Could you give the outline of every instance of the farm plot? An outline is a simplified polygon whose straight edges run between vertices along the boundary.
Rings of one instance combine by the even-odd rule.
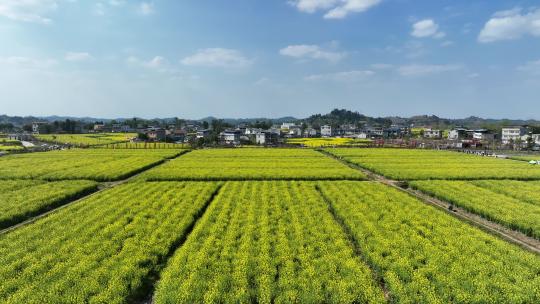
[[[383,292],[373,279],[370,269],[356,256],[342,229],[334,220],[326,204],[310,182],[282,181],[227,182],[183,246],[179,249],[163,272],[156,292],[155,303],[384,303]]]
[[[43,141],[56,143],[61,144],[65,144],[77,146],[84,147],[115,143],[126,142],[133,138],[134,138],[138,135],[135,133],[96,133],[92,134],[41,134],[35,135],[36,138]]]
[[[21,222],[29,218],[61,205],[67,201],[86,194],[97,189],[97,183],[90,181],[65,181],[53,182],[20,180],[13,180],[11,181],[0,181],[0,229],[8,227]]]
[[[434,196],[452,203],[469,211],[480,215],[488,219],[499,223],[512,229],[521,231],[527,235],[536,238],[540,238],[540,182],[534,181],[527,182],[506,180],[504,181],[416,181],[409,184],[413,187]]]
[[[189,148],[189,144],[168,143],[158,142],[126,142],[124,143],[118,143],[108,144],[97,146],[94,148],[117,149],[185,149]]]
[[[381,275],[390,294],[391,300],[397,303],[540,303],[540,257],[495,237],[463,222],[442,211],[427,205],[398,190],[374,182],[319,182],[318,187],[331,204],[333,211],[342,222],[357,243],[368,264]]]
[[[520,161],[491,158],[446,151],[424,150],[386,149],[327,149],[327,151],[350,162],[377,173],[398,180],[454,179],[465,179],[469,180],[480,179],[512,179],[529,180],[540,179],[540,166],[534,166]]]
[[[363,139],[341,138],[292,138],[285,141],[289,144],[316,148],[319,147],[347,146],[348,147],[365,147],[369,145],[372,141],[371,139]]]
[[[307,149],[282,149],[243,148],[239,149],[218,149],[198,150],[144,173],[143,177],[149,180],[253,180],[284,179],[295,180],[318,179],[362,179],[366,176],[356,170],[346,166],[335,160],[313,150]]]
[[[166,158],[173,157],[183,152],[182,150],[114,150],[92,149],[78,150],[74,150],[12,155],[0,158],[0,179],[31,179],[58,180],[85,179],[99,181],[109,181],[122,179],[161,162]]]
[[[147,293],[147,280],[156,274],[166,257],[182,240],[220,185],[216,183],[195,183],[162,182],[158,183],[129,183],[115,187],[52,214],[30,225],[22,227],[0,236],[0,303],[122,303],[130,302]]]

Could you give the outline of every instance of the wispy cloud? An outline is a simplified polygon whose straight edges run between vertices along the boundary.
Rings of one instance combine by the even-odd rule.
[[[67,61],[77,62],[90,60],[91,59],[93,58],[89,53],[85,52],[67,52],[64,58]]]
[[[155,13],[155,11],[154,4],[150,2],[143,2],[139,4],[138,12],[142,15],[146,15],[144,16],[150,15]]]
[[[410,65],[400,66],[397,70],[399,74],[403,76],[410,77],[424,76],[443,73],[448,72],[458,71],[463,69],[463,65],[455,65],[451,64],[443,65],[421,65],[416,64]]]
[[[143,60],[139,58],[134,56],[131,56],[126,59],[127,63],[133,66],[143,67],[145,68],[163,71],[167,70],[165,66],[167,61],[164,57],[160,56],[156,56],[149,60]]]
[[[300,59],[315,59],[326,60],[332,62],[336,62],[344,58],[346,55],[345,53],[326,50],[323,50],[320,46],[316,45],[290,45],[280,50],[279,52],[281,55],[295,58]]]
[[[375,72],[368,70],[353,70],[351,71],[339,72],[335,73],[319,74],[312,75],[305,77],[305,81],[322,81],[343,82],[354,82],[366,80],[366,79],[375,74]]]
[[[325,12],[324,19],[342,19],[353,13],[361,13],[379,4],[383,0],[289,0],[288,3],[296,7],[299,11],[307,13],[313,13],[321,10]]]
[[[24,69],[46,69],[52,67],[57,64],[57,61],[53,59],[40,59],[27,57],[17,56],[13,56],[9,57],[0,57],[0,65],[5,65],[17,68]]]
[[[536,60],[538,61],[532,61],[528,62],[525,64],[517,67],[517,70],[521,72],[525,72],[529,74],[534,75],[540,76],[540,60]]]
[[[439,31],[439,25],[432,19],[424,19],[413,24],[412,29],[411,36],[418,38],[425,38],[430,37],[439,39],[444,37],[447,35],[443,32]]]
[[[2,0],[0,3],[0,15],[9,19],[17,21],[45,24],[49,24],[53,21],[47,16],[58,8],[58,1],[50,0]]]
[[[225,68],[246,68],[253,64],[253,60],[246,58],[240,51],[232,49],[218,48],[208,48],[197,51],[196,53],[181,60],[181,64],[188,66],[214,67]]]
[[[482,43],[486,43],[505,40],[514,40],[529,35],[540,37],[540,9],[532,10],[528,12],[523,12],[522,8],[515,8],[510,10],[497,12],[492,17],[484,26],[478,37],[478,41]]]

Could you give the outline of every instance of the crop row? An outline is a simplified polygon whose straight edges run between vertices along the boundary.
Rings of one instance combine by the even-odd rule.
[[[120,150],[88,149],[80,150],[76,149],[67,151],[57,151],[12,155],[0,158],[0,179],[38,179],[53,180],[84,179],[100,181],[110,181],[124,178],[161,162],[166,158],[173,157],[183,152],[180,150]]]
[[[205,182],[132,182],[109,189],[56,212],[31,224],[0,235],[0,303],[123,303],[137,301],[149,294],[150,283],[161,273],[154,299],[155,303],[249,302],[272,303],[357,303],[382,302],[386,300],[379,283],[383,282],[388,300],[398,303],[538,303],[540,299],[540,257],[505,242],[395,189],[373,182],[338,181],[303,182],[287,181],[226,182],[210,204],[221,183]],[[187,235],[202,213],[193,231]],[[0,191],[10,186],[0,184]],[[164,269],[164,262],[174,253]]]
[[[393,149],[327,149],[327,151],[345,160],[382,175],[398,180],[457,179],[467,180],[484,179],[510,179],[531,180],[540,179],[540,166],[533,166],[521,161],[491,158],[446,151]]]
[[[52,182],[21,180],[13,180],[9,181],[0,181],[0,229],[16,224],[34,216],[56,207],[70,200],[96,190],[97,186],[97,182],[87,181],[64,181]]]
[[[366,176],[358,171],[346,166],[335,160],[313,150],[307,149],[280,149],[246,148],[244,149],[214,149],[193,151],[182,157],[144,173],[143,177],[149,180],[248,180],[281,179],[362,179]]]
[[[124,184],[98,194],[52,214],[43,219],[0,236],[0,303],[127,303],[146,293],[149,278],[155,275],[166,258],[183,239],[218,187],[217,183],[167,183]]]
[[[505,180],[503,181],[416,181],[411,183],[411,186],[434,196],[452,203],[469,211],[480,215],[488,219],[502,224],[512,229],[518,230],[532,237],[540,238],[540,182],[535,181],[527,182]]]
[[[225,185],[185,243],[176,253],[162,275],[155,298],[156,303],[380,303],[384,301],[383,292],[374,280],[371,271],[354,253],[343,231],[328,211],[328,206],[310,183],[302,182],[230,182]]]
[[[372,268],[381,275],[393,301],[400,303],[540,303],[540,257],[488,234],[457,219],[406,194],[378,183],[366,182],[320,182],[318,187],[330,203],[338,219],[342,222],[360,248],[361,253]]]

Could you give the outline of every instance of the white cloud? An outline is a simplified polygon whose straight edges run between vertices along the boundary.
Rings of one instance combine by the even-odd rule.
[[[153,58],[147,61],[139,59],[140,58],[133,56],[131,56],[127,58],[126,62],[131,65],[136,66],[152,69],[161,70],[163,70],[166,63],[166,59],[164,57],[160,56],[156,56]]]
[[[244,68],[250,66],[253,62],[249,59],[245,57],[238,51],[233,49],[217,48],[208,48],[200,50],[196,53],[181,60],[181,63],[188,66],[216,67],[225,68]]]
[[[47,15],[58,8],[58,1],[50,0],[0,0],[0,15],[12,20],[35,23],[48,24],[52,22],[52,21]]]
[[[327,19],[342,19],[353,13],[357,13],[364,12],[382,2],[382,0],[290,0],[289,4],[295,6],[299,11],[307,13],[313,13],[321,10],[326,11],[324,18]]]
[[[443,32],[439,31],[439,25],[432,19],[426,19],[417,22],[413,24],[413,28],[411,34],[413,36],[419,38],[424,38],[431,37],[439,39],[444,37],[447,35]]]
[[[145,15],[150,15],[154,13],[155,12],[154,5],[153,3],[147,2],[142,2],[141,4],[140,2],[139,8],[138,10],[140,14]]]
[[[402,66],[397,69],[398,73],[403,76],[412,77],[419,76],[423,76],[448,72],[457,71],[463,69],[463,65],[452,65],[410,65]]]
[[[114,6],[122,6],[127,2],[124,0],[110,0],[108,1],[109,5]]]
[[[312,75],[305,77],[305,80],[310,81],[323,81],[346,82],[354,82],[364,80],[369,77],[375,74],[375,72],[368,70],[354,70],[350,71],[325,74],[320,74]]]
[[[67,61],[84,61],[92,59],[92,57],[89,53],[85,52],[67,52],[64,58]]]
[[[456,44],[452,41],[450,41],[448,40],[443,42],[439,45],[442,47],[448,47],[453,45]]]
[[[24,69],[46,69],[56,65],[57,61],[53,59],[38,59],[26,57],[16,56],[10,57],[0,57],[0,65],[5,65],[17,68]]]
[[[284,48],[279,51],[281,55],[295,58],[300,59],[320,59],[329,61],[336,62],[340,60],[345,57],[344,53],[323,50],[320,46],[314,45],[292,45]]]
[[[497,12],[492,17],[485,25],[478,37],[478,41],[482,43],[486,43],[504,40],[512,40],[522,38],[523,36],[530,35],[540,37],[540,9],[532,10],[527,13],[522,13],[522,9],[518,8],[515,8],[511,10]]]
[[[531,61],[521,66],[517,67],[517,70],[521,72],[525,72],[534,75],[540,75],[540,60],[536,60],[538,61]]]
[[[99,2],[97,3],[95,3],[94,6],[93,13],[98,16],[104,16],[106,14],[105,9],[105,5],[103,3]]]

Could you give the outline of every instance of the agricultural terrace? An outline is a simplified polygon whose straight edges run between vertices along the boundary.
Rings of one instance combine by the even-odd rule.
[[[174,157],[181,154],[184,150],[125,150],[91,149],[73,149],[73,150],[32,153],[5,156],[0,158],[0,179],[32,179],[55,180],[85,179],[99,181],[110,181],[123,179],[160,163],[165,159]]]
[[[82,196],[97,189],[97,183],[89,181],[67,181],[49,182],[34,180],[11,180],[9,181],[0,181],[0,229],[8,227],[21,222],[29,218],[59,206],[77,197]]]
[[[532,182],[512,181],[508,180],[500,181],[485,181],[416,181],[411,183],[411,186],[431,195],[452,203],[469,211],[480,215],[488,219],[499,223],[512,229],[518,230],[529,236],[540,239],[540,182],[536,181]]]
[[[34,135],[38,140],[60,144],[64,144],[84,147],[93,146],[116,143],[125,142],[137,137],[137,133],[94,133],[90,134],[42,134]]]
[[[24,150],[24,148],[23,146],[9,145],[0,145],[0,151],[19,151]]]
[[[338,161],[311,149],[276,149],[254,148],[242,148],[240,149],[209,149],[193,151],[181,157],[146,172],[141,176],[149,180],[264,180],[287,179],[291,180],[350,179],[364,179],[365,175],[354,169],[342,164]]]
[[[31,224],[0,235],[0,303],[121,303],[132,302],[139,296],[147,294],[148,280],[157,273],[165,259],[181,242],[218,187],[218,183],[193,183],[166,182],[162,183],[131,183],[118,186],[71,205]]]
[[[441,179],[463,179],[467,180],[484,179],[512,179],[529,180],[540,179],[540,166],[534,166],[522,161],[492,158],[446,151],[398,149],[344,149],[326,149],[326,151],[340,158],[374,172],[396,180],[418,180]]]
[[[373,141],[369,139],[363,139],[341,138],[291,138],[286,141],[287,144],[290,144],[302,146],[315,148],[320,147],[333,147],[337,146],[360,147],[366,147]]]
[[[318,187],[330,204],[332,210],[352,236],[364,259],[383,279],[392,301],[396,303],[540,303],[540,257],[515,245],[506,242],[464,222],[434,207],[425,204],[407,194],[379,183],[369,182],[343,182],[319,182]]]
[[[21,142],[17,140],[13,140],[5,138],[0,137],[0,152],[3,151],[7,151],[7,152],[24,150],[24,148],[21,143]]]

